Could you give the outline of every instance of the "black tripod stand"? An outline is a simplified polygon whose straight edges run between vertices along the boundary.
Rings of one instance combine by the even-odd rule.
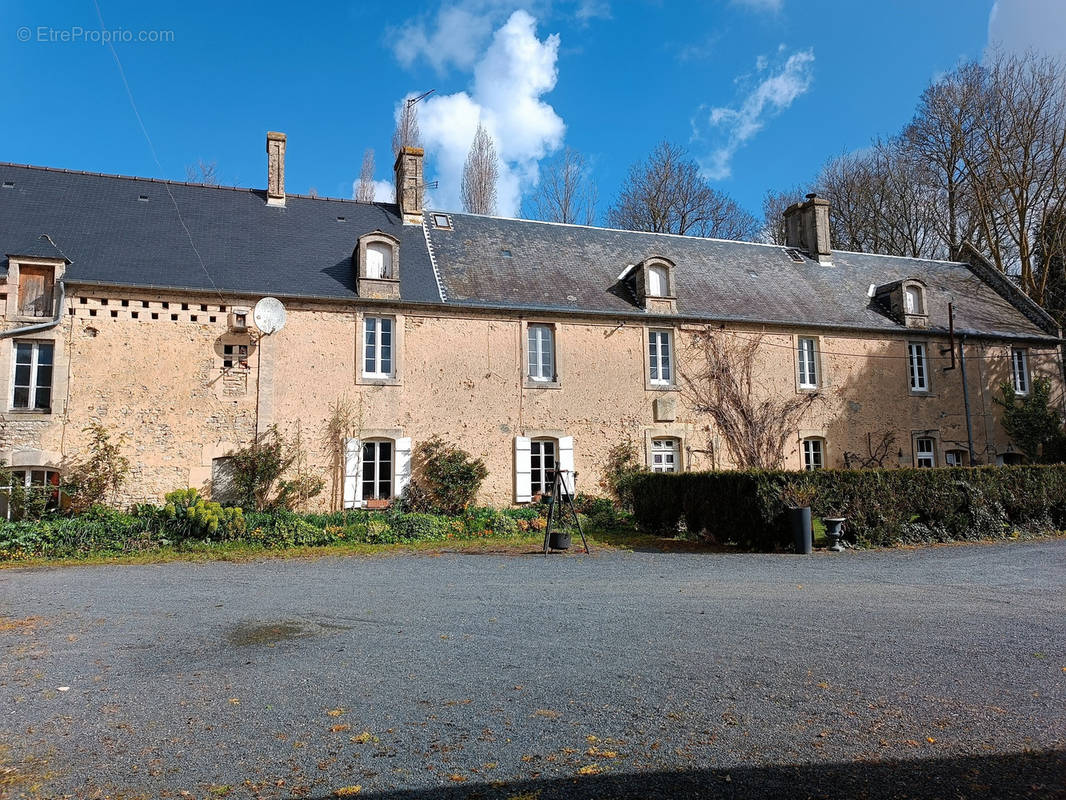
[[[565,470],[556,470],[553,481],[544,540],[544,554],[547,555],[549,551],[549,545],[554,526],[560,524],[565,510],[569,509],[587,554],[591,554],[581,526],[579,517],[573,502],[573,497],[570,491],[568,482],[565,478],[570,472]],[[565,546],[558,549],[564,549],[570,545],[568,540]],[[575,480],[578,473],[574,472]]]

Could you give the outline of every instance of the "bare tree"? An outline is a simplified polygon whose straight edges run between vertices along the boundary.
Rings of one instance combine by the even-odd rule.
[[[361,169],[356,191],[356,200],[361,202],[370,203],[375,200],[374,175],[374,153],[373,149],[367,148],[364,153]]]
[[[499,164],[493,139],[483,125],[479,122],[464,168],[461,185],[461,197],[464,209],[469,213],[491,215],[496,213],[497,199],[497,183],[499,171]]]
[[[593,225],[595,221],[595,214],[598,195],[596,185],[590,176],[585,159],[580,153],[570,148],[566,148],[541,168],[539,182],[535,192],[527,202],[529,210],[527,216],[546,221],[574,224]]]
[[[754,239],[759,232],[759,222],[728,196],[715,190],[704,177],[698,164],[680,146],[664,141],[658,145],[646,160],[633,165],[614,204],[607,213],[610,226],[632,230],[733,239]]]
[[[782,465],[786,443],[794,436],[804,413],[822,398],[819,393],[783,393],[761,383],[757,376],[761,371],[758,362],[762,336],[734,333],[708,326],[701,331],[694,333],[687,345],[686,363],[694,365],[681,373],[683,392],[695,413],[711,417],[723,437],[737,467],[743,469],[776,469]]]
[[[786,235],[784,223],[784,212],[788,207],[805,199],[806,190],[798,186],[791,189],[781,191],[769,190],[765,194],[762,202],[763,222],[761,233],[761,238],[765,243],[782,245],[786,245]]]
[[[201,158],[194,164],[186,165],[186,178],[188,182],[214,186],[220,185],[217,173],[217,162],[214,161],[208,162]]]
[[[392,149],[394,158],[403,147],[421,147],[421,136],[417,116],[417,98],[409,97],[404,100],[392,139]]]

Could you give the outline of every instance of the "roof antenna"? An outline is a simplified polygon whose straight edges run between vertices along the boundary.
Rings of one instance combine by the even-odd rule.
[[[434,92],[435,92],[435,88],[427,91],[415,97],[409,98],[405,101],[408,106],[412,106],[426,98]]]

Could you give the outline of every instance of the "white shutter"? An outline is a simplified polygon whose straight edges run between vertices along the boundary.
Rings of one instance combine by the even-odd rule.
[[[519,503],[530,502],[532,498],[531,483],[531,439],[527,437],[516,437],[514,445],[515,453],[515,501]]]
[[[361,507],[362,503],[361,466],[361,451],[362,445],[361,440],[355,438],[345,439],[345,459],[343,507],[347,509]]]
[[[558,468],[567,473],[565,477],[568,490],[572,496],[575,491],[574,468],[574,450],[573,437],[569,436],[559,437],[558,444]]]
[[[395,474],[394,497],[400,498],[410,481],[411,477],[411,459],[412,441],[410,437],[396,438],[394,447],[395,457]]]

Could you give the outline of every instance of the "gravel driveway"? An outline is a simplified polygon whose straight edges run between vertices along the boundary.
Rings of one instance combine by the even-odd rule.
[[[365,558],[0,570],[0,796],[330,798],[338,790],[373,798],[531,798],[862,797],[1066,797],[1066,540],[805,556],[601,552],[588,556],[402,555]]]

